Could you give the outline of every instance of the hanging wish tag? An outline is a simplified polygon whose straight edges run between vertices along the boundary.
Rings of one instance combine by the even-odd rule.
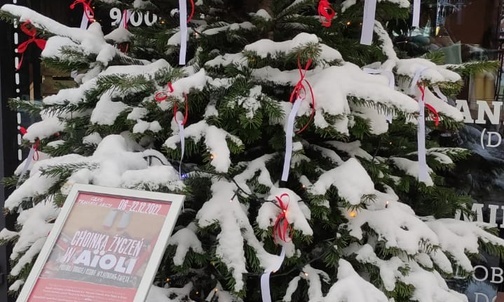
[[[81,21],[80,28],[86,30],[89,24],[89,19],[87,17],[86,12],[83,12],[83,13]]]
[[[429,68],[423,67],[416,71],[411,84],[410,91],[412,95],[416,95],[416,87],[418,86],[421,92],[421,95],[418,100],[419,108],[418,124],[417,128],[418,160],[418,165],[419,169],[418,174],[418,180],[423,183],[429,179],[428,170],[426,160],[426,154],[425,137],[426,133],[425,124],[425,87],[418,84],[418,83],[423,72],[424,72]]]
[[[436,85],[432,87],[434,91],[440,99],[444,101],[446,103],[448,103],[448,99],[447,98],[440,90],[439,86]]]
[[[294,123],[301,104],[303,99],[298,97],[294,103],[288,118],[286,130],[286,146],[284,160],[283,170],[281,180],[287,182],[289,174],[292,155],[293,147]]]
[[[375,21],[376,7],[377,0],[365,0],[364,6],[364,10],[362,30],[361,35],[360,44],[367,45],[372,45],[373,35],[374,25]]]
[[[179,165],[179,175],[181,179],[182,177],[182,164],[184,156],[185,150],[185,134],[184,132],[185,130],[183,121],[179,119],[177,122],[179,129],[179,134],[181,146],[181,155]]]
[[[188,15],[187,17],[187,5],[186,0],[179,0],[179,15],[180,35],[181,37],[180,44],[179,65],[185,65],[186,63],[187,41],[188,27],[187,22]]]
[[[427,181],[429,177],[427,169],[426,157],[425,134],[426,136],[425,125],[425,87],[420,87],[422,94],[418,101],[419,107],[419,112],[417,133],[418,149],[418,161],[419,169],[418,180],[422,182]]]
[[[273,264],[268,268],[264,272],[261,277],[261,288],[262,302],[271,302],[270,280],[270,274],[279,270],[285,258],[285,254],[286,254],[284,245],[282,248],[281,253]]]
[[[421,0],[414,0],[413,5],[413,11],[412,26],[418,28],[419,26],[420,18]]]

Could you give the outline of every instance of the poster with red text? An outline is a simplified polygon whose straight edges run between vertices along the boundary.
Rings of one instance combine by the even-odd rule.
[[[63,302],[74,301],[89,301],[126,302],[133,301],[151,255],[171,206],[171,202],[157,202],[153,200],[127,197],[128,199],[111,195],[86,192],[78,192],[75,203],[31,292],[28,301],[32,302],[45,301]]]

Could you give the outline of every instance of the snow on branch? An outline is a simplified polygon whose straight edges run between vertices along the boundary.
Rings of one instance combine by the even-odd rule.
[[[218,180],[213,183],[211,188],[212,192],[212,198],[206,202],[197,214],[198,223],[200,227],[207,227],[212,225],[217,222],[221,231],[217,238],[217,244],[216,253],[219,258],[229,269],[235,281],[234,291],[239,292],[244,288],[245,284],[242,276],[247,272],[244,246],[245,242],[254,249],[262,267],[264,268],[269,267],[276,261],[278,256],[270,254],[264,250],[262,244],[256,237],[248,218],[248,213],[246,209],[236,198],[236,192],[238,188],[235,184],[222,180]]]
[[[363,229],[364,225],[368,225],[377,235],[379,240],[384,242],[386,248],[398,249],[410,255],[415,255],[420,251],[424,251],[439,245],[439,239],[435,232],[426,224],[418,218],[410,207],[399,202],[394,201],[390,201],[386,209],[374,210],[361,209],[354,218],[350,219],[347,224],[350,235],[359,240],[363,239]]]
[[[180,229],[169,238],[168,245],[176,245],[176,250],[175,254],[173,258],[173,263],[178,266],[184,265],[183,264],[187,253],[190,248],[193,252],[201,254],[204,253],[201,242],[200,242],[195,233],[197,228],[195,224],[191,223],[188,227]]]
[[[313,195],[324,195],[331,186],[335,186],[338,190],[338,194],[352,205],[356,205],[360,204],[364,195],[373,194],[375,193],[374,184],[366,171],[356,158],[351,158],[339,166],[322,174],[309,190]]]
[[[383,293],[370,283],[362,278],[353,268],[351,264],[345,260],[341,259],[340,258],[337,277],[338,281],[332,285],[327,295],[324,300],[326,302],[355,301],[378,302],[389,302],[388,298]]]
[[[400,170],[404,171],[407,175],[414,177],[416,179],[418,179],[419,171],[419,166],[418,161],[408,160],[410,159],[405,158],[393,157],[389,157],[390,161]],[[426,179],[422,181],[426,186],[432,186],[435,184],[429,174]],[[428,174],[433,173],[432,169],[427,166]]]
[[[439,238],[439,244],[442,250],[443,251],[448,253],[453,257],[453,261],[465,271],[472,271],[472,266],[471,261],[466,254],[478,254],[480,246],[478,242],[481,240],[482,242],[491,244],[495,246],[499,245],[504,246],[504,240],[490,233],[483,228],[486,226],[475,222],[462,221],[453,219],[438,219],[425,222],[436,234]]]
[[[210,164],[215,168],[217,172],[227,172],[231,165],[231,161],[230,156],[231,152],[228,146],[227,138],[229,139],[238,146],[242,146],[243,144],[239,138],[229,133],[222,129],[212,125],[208,125],[204,119],[198,122],[190,125],[184,130],[185,138],[192,138],[196,143],[204,138],[204,142],[212,156]],[[177,143],[180,143],[180,138],[178,134],[172,136],[165,141],[165,146],[172,149],[177,149]]]
[[[267,200],[275,201],[275,196],[280,196],[285,193],[289,195],[288,202],[288,209],[286,213],[287,219],[294,229],[298,230],[302,233],[309,236],[313,235],[313,231],[308,222],[311,216],[311,213],[308,207],[302,202],[301,197],[294,192],[288,189],[275,187],[271,189],[270,194],[266,199]],[[273,226],[276,219],[279,213],[279,207],[272,202],[266,202],[261,205],[257,219],[259,228],[264,229]]]
[[[19,237],[13,248],[10,258],[13,260],[17,259],[16,264],[11,268],[10,275],[17,276],[25,266],[33,261],[34,257],[39,253],[54,223],[49,223],[57,217],[60,210],[54,203],[51,197],[41,202],[40,202],[32,208],[22,211],[16,222],[24,227],[18,233]]]
[[[315,34],[301,33],[291,40],[277,42],[267,39],[260,40],[245,46],[244,51],[252,52],[262,58],[270,57],[274,59],[282,55],[293,53],[301,48],[311,44],[316,45],[320,48],[320,54],[318,58],[312,58],[315,59],[320,59],[327,62],[339,61],[343,60],[341,54],[336,50],[324,44],[319,44],[319,39]]]

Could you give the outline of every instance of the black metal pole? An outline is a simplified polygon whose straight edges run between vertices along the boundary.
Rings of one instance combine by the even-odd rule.
[[[0,21],[0,52],[0,115],[1,119],[0,128],[0,179],[12,175],[18,164],[17,153],[18,148],[17,139],[17,123],[16,112],[11,111],[8,107],[8,100],[16,95],[16,91],[14,73],[14,44],[13,37],[14,31],[12,25],[2,21]],[[13,298],[8,296],[8,291],[9,285],[7,281],[7,276],[9,272],[9,257],[11,253],[11,247],[3,244],[0,248],[0,301],[14,301]],[[0,229],[6,227],[10,229],[14,229],[15,216],[7,215],[0,215]],[[4,203],[6,198],[11,192],[2,185],[0,185],[0,208],[4,208]],[[0,0],[1,5],[11,2],[7,0]]]

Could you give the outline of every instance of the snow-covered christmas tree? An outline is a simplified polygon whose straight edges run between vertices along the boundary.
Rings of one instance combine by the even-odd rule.
[[[113,32],[104,35],[99,22],[91,22],[87,29],[67,27],[24,7],[6,5],[1,8],[1,17],[31,27],[49,37],[42,53],[43,63],[74,73],[77,86],[44,98],[42,107],[14,99],[13,104],[40,114],[43,120],[30,126],[22,138],[38,157],[32,161],[32,153],[7,182],[18,187],[6,201],[6,209],[19,214],[17,230],[2,230],[1,239],[14,241],[11,291],[20,290],[73,183],[185,194],[187,198],[147,301],[260,301],[269,282],[272,301],[467,301],[466,297],[448,288],[446,280],[456,275],[471,277],[471,258],[482,248],[504,255],[504,241],[488,232],[484,224],[451,219],[457,210],[468,214],[467,199],[446,186],[442,175],[468,154],[465,149],[441,147],[429,137],[429,129],[457,130],[463,118],[459,111],[444,101],[444,95],[455,95],[462,85],[461,74],[473,66],[441,66],[422,58],[400,58],[396,53],[386,22],[409,16],[410,4],[407,0],[379,1],[372,26],[373,45],[359,44],[364,3],[347,0],[338,5],[326,1],[300,0],[199,0],[186,16],[175,1],[102,1],[101,5],[118,5],[123,9],[154,12],[162,18],[153,27],[128,30],[121,21]]]

